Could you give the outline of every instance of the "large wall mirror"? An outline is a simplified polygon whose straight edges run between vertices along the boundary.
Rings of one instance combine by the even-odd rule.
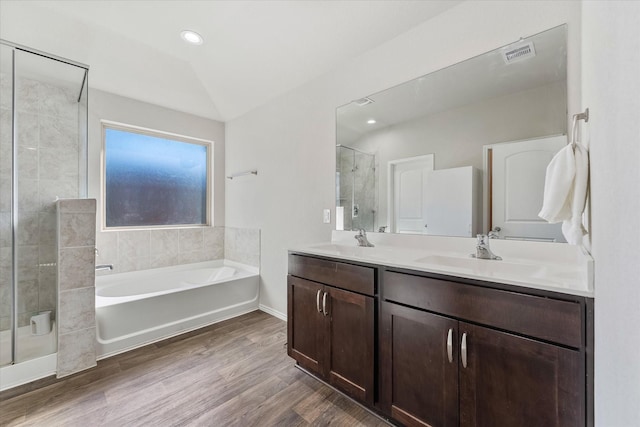
[[[562,25],[397,86],[352,102],[337,109],[336,182],[336,229],[341,230],[364,229],[368,231],[455,236],[473,236],[491,231],[496,238],[565,242],[558,224],[548,224],[537,216],[542,204],[545,170],[553,155],[567,143],[567,27]]]

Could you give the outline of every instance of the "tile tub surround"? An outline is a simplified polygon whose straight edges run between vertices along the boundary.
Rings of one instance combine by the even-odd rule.
[[[175,229],[162,229],[103,231],[98,232],[96,246],[98,253],[96,264],[113,264],[113,271],[98,271],[98,275],[112,274],[222,259],[227,259],[259,268],[260,258],[260,230],[239,228],[213,226],[215,227],[199,227]]]
[[[260,230],[256,229],[225,227],[224,255],[225,259],[238,262],[256,267],[260,267]]]
[[[96,365],[96,351],[95,347],[96,335],[95,308],[95,235],[96,199],[65,199],[57,201],[58,283],[58,331],[57,376],[60,378]]]
[[[98,231],[96,247],[98,251],[95,263],[113,265],[113,271],[98,271],[98,275],[121,273],[220,259],[224,258],[224,227],[194,227],[193,228],[103,231]]]

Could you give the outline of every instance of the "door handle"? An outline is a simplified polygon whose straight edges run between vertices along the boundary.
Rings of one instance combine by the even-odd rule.
[[[326,309],[326,308],[327,294],[328,296],[327,292],[324,292],[322,306],[323,304],[322,310],[324,315],[327,316],[328,314],[327,310]]]
[[[317,310],[318,312],[322,312],[320,305],[320,297],[321,291],[320,288],[317,292],[316,300]]]
[[[464,368],[467,368],[467,334],[466,332],[462,334],[461,347],[461,356],[462,364]]]
[[[447,350],[447,354],[449,363],[453,363],[453,353],[452,355],[453,349],[453,345],[452,338],[453,330],[454,329],[450,328],[447,335],[447,344],[446,342]]]

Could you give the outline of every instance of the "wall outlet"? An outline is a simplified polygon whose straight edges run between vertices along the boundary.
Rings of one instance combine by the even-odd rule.
[[[331,210],[329,209],[324,209],[323,212],[323,223],[328,224],[331,222]]]

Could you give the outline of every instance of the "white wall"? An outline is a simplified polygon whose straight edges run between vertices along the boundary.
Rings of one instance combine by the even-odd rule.
[[[568,23],[569,111],[575,111],[580,102],[580,67],[581,3],[572,1],[539,2],[535,1],[508,2],[484,1],[464,3],[353,60],[342,67],[275,100],[227,124],[226,169],[230,173],[256,168],[259,174],[227,182],[226,224],[230,226],[261,228],[261,304],[286,314],[287,248],[300,244],[329,240],[333,224],[322,224],[322,208],[334,208],[335,128],[335,107],[482,53],[564,23]]]
[[[636,426],[640,425],[640,320],[640,45],[640,3],[627,1],[585,1],[583,7],[583,107],[590,108],[590,122],[582,128],[587,131],[586,139],[590,143],[592,226],[592,252],[595,262],[595,426]]]

